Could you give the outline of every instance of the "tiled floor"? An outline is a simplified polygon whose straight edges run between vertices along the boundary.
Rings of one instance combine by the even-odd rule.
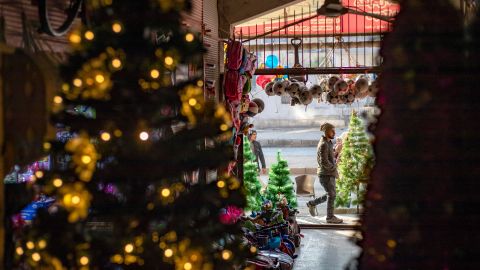
[[[298,257],[295,262],[294,270],[330,270],[345,269],[345,266],[352,262],[352,259],[357,257],[360,253],[360,248],[355,245],[350,239],[354,232],[342,230],[341,231],[333,230],[303,230],[302,232],[305,236],[302,241]],[[354,267],[350,269],[356,269]]]

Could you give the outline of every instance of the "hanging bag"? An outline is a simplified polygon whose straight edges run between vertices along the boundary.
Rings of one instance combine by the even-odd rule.
[[[243,56],[243,46],[241,42],[233,40],[230,40],[227,45],[227,51],[226,55],[227,61],[226,65],[229,70],[239,70],[242,64]]]

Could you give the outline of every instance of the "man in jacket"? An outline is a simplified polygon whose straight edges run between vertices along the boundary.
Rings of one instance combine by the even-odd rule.
[[[335,180],[338,176],[337,168],[332,141],[335,137],[335,129],[333,125],[329,123],[326,123],[321,126],[321,129],[324,133],[317,147],[317,157],[318,167],[317,172],[321,183],[327,193],[321,197],[311,201],[307,202],[307,206],[311,215],[316,216],[316,205],[320,204],[327,201],[327,217],[326,219],[327,223],[342,223],[343,220],[334,216],[334,204],[336,196],[336,185]]]
[[[266,165],[264,155],[260,144],[257,140],[256,142],[257,133],[254,129],[250,134],[249,138],[251,149],[253,153],[255,156],[256,162],[259,170],[260,172],[260,162],[261,164],[261,173],[264,174],[266,173]]]

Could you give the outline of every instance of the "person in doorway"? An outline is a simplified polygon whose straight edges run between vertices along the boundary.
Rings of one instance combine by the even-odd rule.
[[[320,128],[324,133],[317,147],[317,157],[318,167],[317,171],[321,184],[328,193],[314,200],[307,202],[307,206],[311,215],[316,216],[316,206],[326,201],[327,201],[327,217],[326,219],[327,223],[341,223],[344,221],[334,215],[334,204],[336,196],[336,179],[338,176],[337,168],[332,140],[335,138],[335,129],[333,125],[329,123],[324,123]]]
[[[341,153],[343,148],[343,144],[345,141],[347,136],[347,132],[344,132],[341,136],[336,139],[336,142],[334,148],[334,153],[337,166],[338,165],[340,161]]]
[[[264,156],[261,145],[258,141],[256,141],[257,136],[257,132],[255,130],[251,130],[249,137],[250,145],[252,152],[255,156],[258,168],[261,173],[264,174],[266,173],[266,165]],[[261,165],[261,170],[260,167],[260,163]]]

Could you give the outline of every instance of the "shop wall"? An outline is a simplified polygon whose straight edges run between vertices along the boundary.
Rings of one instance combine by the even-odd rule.
[[[22,13],[24,13],[29,26],[28,28],[34,36],[36,42],[40,45],[42,50],[62,53],[66,51],[68,47],[68,42],[66,37],[54,37],[44,34],[39,34],[37,31],[39,25],[38,12],[38,7],[35,3],[35,1],[29,0],[18,0],[16,1],[8,1],[8,3],[0,4],[1,9],[0,16],[4,18],[5,22],[5,34],[6,42],[9,46],[16,47],[21,47],[22,45],[24,33],[22,29]],[[52,9],[50,15],[51,20],[55,23],[59,21],[63,18],[62,11],[58,10]],[[81,22],[77,19],[75,25]]]
[[[204,73],[207,91],[210,97],[219,99],[218,95],[219,91],[218,90],[220,86],[219,79],[219,55],[223,52],[223,48],[219,42],[219,19],[217,7],[217,0],[204,0],[203,4],[204,8],[203,20],[205,33],[204,38],[204,43],[207,49],[207,52],[204,57]]]

